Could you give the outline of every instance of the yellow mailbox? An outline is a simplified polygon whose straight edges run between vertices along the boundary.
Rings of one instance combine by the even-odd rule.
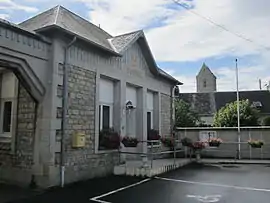
[[[72,147],[75,148],[81,148],[85,146],[85,134],[81,133],[75,133],[73,136],[72,143]]]

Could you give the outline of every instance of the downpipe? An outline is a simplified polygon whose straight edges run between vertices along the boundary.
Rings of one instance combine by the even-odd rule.
[[[62,113],[62,128],[61,147],[61,160],[60,179],[61,187],[64,187],[65,183],[65,140],[67,128],[67,122],[68,102],[68,58],[68,52],[70,47],[76,42],[77,38],[75,35],[74,37],[70,43],[64,48],[64,52],[63,73],[63,97],[62,104],[63,108]]]

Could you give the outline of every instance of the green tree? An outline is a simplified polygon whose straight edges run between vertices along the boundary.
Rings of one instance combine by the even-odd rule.
[[[175,126],[178,127],[195,127],[200,121],[199,117],[196,112],[194,112],[191,108],[190,104],[181,99],[175,101]]]
[[[263,119],[263,125],[266,126],[270,126],[270,116],[266,117]]]
[[[237,101],[230,103],[223,107],[215,114],[214,119],[214,126],[217,127],[236,127],[238,126],[237,117]],[[258,111],[254,108],[252,107],[250,102],[248,101],[250,100],[243,100],[239,102],[240,110],[240,125],[243,126],[257,126],[259,125],[258,118]]]

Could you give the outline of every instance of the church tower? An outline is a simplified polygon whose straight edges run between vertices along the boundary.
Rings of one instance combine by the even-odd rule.
[[[205,63],[204,63],[200,71],[196,77],[197,87],[197,92],[200,93],[204,93],[215,92],[217,90],[216,83],[216,77]]]

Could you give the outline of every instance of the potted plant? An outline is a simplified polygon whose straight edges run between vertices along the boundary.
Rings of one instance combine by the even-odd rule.
[[[223,142],[222,139],[218,138],[210,138],[208,142],[209,146],[212,147],[219,147],[222,142]]]
[[[154,144],[154,145],[159,143],[158,141],[160,140],[161,136],[159,135],[159,131],[154,129],[152,129],[148,131],[147,138],[148,141],[152,141],[147,143],[149,145]]]
[[[264,144],[265,143],[261,140],[249,140],[248,143],[252,148],[261,148]]]
[[[196,155],[196,160],[199,161],[201,157],[201,153],[200,153],[202,149],[204,149],[206,147],[206,143],[201,141],[197,141],[197,142],[192,143],[192,146],[191,147]]]
[[[134,137],[130,137],[126,136],[122,138],[122,142],[125,147],[137,147],[138,141],[138,139]]]
[[[114,129],[110,128],[112,129],[105,129],[101,130],[99,135],[100,139],[100,148],[105,149],[118,149],[120,145],[120,136],[118,132],[114,131]]]
[[[148,131],[148,134],[147,139],[150,140],[160,140],[161,136],[160,138],[159,131],[158,130],[152,129]]]
[[[191,144],[193,145],[191,146],[194,151],[200,151],[206,147],[206,143],[201,141],[197,141]]]
[[[164,146],[171,148],[174,148],[176,144],[175,139],[172,137],[162,137],[161,139],[161,143],[162,142]]]
[[[193,143],[191,139],[187,137],[183,138],[181,141],[182,145],[188,147],[192,147],[192,143]]]

